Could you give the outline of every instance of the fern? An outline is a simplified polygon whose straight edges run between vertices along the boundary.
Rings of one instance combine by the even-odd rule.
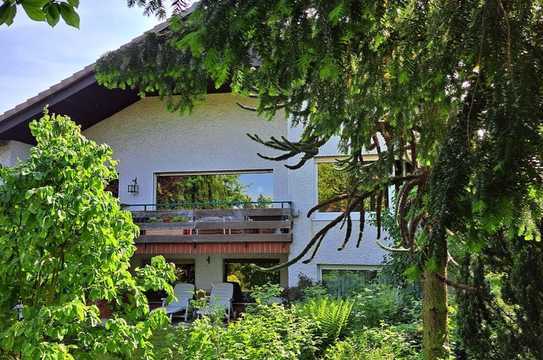
[[[349,327],[353,306],[353,302],[349,300],[324,298],[317,298],[309,301],[300,306],[299,310],[301,315],[314,321],[318,327],[320,336],[324,345],[326,346],[335,342],[344,336]]]

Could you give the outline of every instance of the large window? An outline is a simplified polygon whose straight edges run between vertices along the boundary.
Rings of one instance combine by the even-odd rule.
[[[195,174],[161,174],[157,176],[157,184],[156,203],[165,206],[175,204],[200,208],[213,207],[213,208],[230,207],[234,204],[257,203],[253,206],[267,207],[272,200],[273,190],[273,175],[270,170],[265,172],[238,172]]]
[[[337,162],[333,159],[327,159],[324,161],[317,161],[317,199],[318,203],[325,201],[346,192],[350,188],[348,174],[337,167]],[[345,210],[347,206],[347,200],[342,201],[330,204],[320,209],[320,212],[341,212]],[[365,200],[365,209],[367,210],[374,211],[376,207],[376,197],[370,197]],[[383,198],[383,206],[387,207],[388,199],[388,195],[386,192]],[[352,209],[355,211],[360,211],[360,207]]]
[[[365,286],[376,277],[377,271],[374,269],[346,268],[321,268],[321,280],[323,284],[329,291],[330,295],[338,297],[345,297],[349,296],[358,289]]]
[[[258,270],[251,266],[251,264],[257,264],[263,267],[270,267],[278,264],[280,260],[276,259],[224,259],[225,272],[224,270],[225,277],[225,281],[230,282],[235,282],[239,284],[242,291],[245,292],[249,291],[255,286],[261,286],[268,283],[275,284],[280,284],[280,272],[263,272]]]

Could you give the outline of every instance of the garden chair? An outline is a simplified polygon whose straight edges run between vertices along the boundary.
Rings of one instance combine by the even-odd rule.
[[[193,298],[195,288],[193,284],[185,283],[177,283],[174,288],[174,294],[176,298],[172,303],[166,305],[166,299],[163,299],[163,307],[165,307],[166,314],[170,317],[171,321],[173,317],[173,314],[184,311],[184,321],[187,322],[188,318],[190,302]]]
[[[218,310],[224,310],[227,318],[229,321],[231,314],[231,306],[233,295],[234,289],[232,283],[219,283],[215,284],[212,284],[212,286],[209,303],[207,306],[199,310],[198,313],[200,315],[208,315]]]

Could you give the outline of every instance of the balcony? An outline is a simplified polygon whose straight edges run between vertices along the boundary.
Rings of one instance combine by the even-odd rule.
[[[196,244],[231,243],[292,243],[292,211],[291,202],[287,201],[277,201],[279,202],[228,204],[218,202],[203,204],[124,204],[124,208],[132,212],[133,220],[140,228],[140,236],[136,239],[136,244]]]

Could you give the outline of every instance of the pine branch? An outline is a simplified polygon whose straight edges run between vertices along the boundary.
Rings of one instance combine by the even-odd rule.
[[[316,137],[311,137],[307,140],[298,142],[292,142],[282,135],[280,140],[272,136],[269,140],[264,140],[256,134],[246,134],[250,139],[273,149],[284,151],[285,154],[274,156],[265,156],[259,153],[258,156],[264,159],[275,161],[281,161],[293,158],[299,155],[303,154],[302,158],[294,165],[285,164],[285,167],[293,170],[302,167],[309,160],[317,155],[321,146],[327,141],[326,137],[320,139]]]
[[[236,102],[236,105],[242,109],[245,110],[253,112],[259,112],[266,111],[279,110],[284,108],[288,105],[284,104],[279,104],[275,106],[265,107],[261,110],[260,111],[255,107],[253,107]]]
[[[436,273],[435,274],[435,275],[439,280],[452,287],[456,289],[465,291],[470,292],[479,292],[483,289],[480,287],[476,287],[465,284],[459,283],[448,278],[440,274]]]
[[[396,253],[404,253],[412,251],[410,249],[401,247],[395,248],[388,246],[381,241],[382,240],[377,239],[376,242],[378,246],[385,250],[389,252]]]
[[[308,219],[315,211],[316,211],[321,209],[327,206],[344,200],[347,199],[353,195],[349,194],[341,194],[339,195],[331,198],[318,204],[310,209],[307,214]]]
[[[281,264],[276,265],[268,268],[262,267],[252,264],[253,267],[261,271],[276,271],[285,268],[294,264],[301,260],[315,245],[318,249],[322,240],[328,231],[340,223],[345,215],[345,213],[342,213],[316,233],[313,237],[302,250],[300,253],[290,260]]]

